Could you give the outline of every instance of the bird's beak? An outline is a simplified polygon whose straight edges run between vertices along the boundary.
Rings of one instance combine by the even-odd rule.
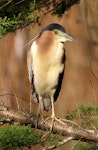
[[[62,37],[66,40],[64,41],[69,41],[76,42],[78,41],[74,38],[63,32],[61,32],[61,37]]]

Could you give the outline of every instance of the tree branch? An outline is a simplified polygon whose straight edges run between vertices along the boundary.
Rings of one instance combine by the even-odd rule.
[[[98,143],[98,131],[84,129],[75,123],[71,121],[65,120],[63,118],[63,120],[65,124],[65,125],[60,124],[55,121],[54,124],[52,133],[57,134],[61,134],[59,135],[65,136],[74,137],[74,140],[78,140],[85,141],[89,142]],[[44,123],[40,117],[39,116],[39,120],[34,114],[32,114],[32,118],[31,116],[30,118],[28,114],[25,114],[21,112],[16,112],[12,110],[0,105],[0,114],[1,122],[3,122],[3,119],[7,121],[8,122],[14,121],[15,122],[19,121],[22,124],[32,124],[32,127],[36,128],[36,122],[37,124],[37,128],[45,131],[49,131],[49,130],[51,126],[51,121],[48,121]],[[45,117],[44,119],[46,119]]]

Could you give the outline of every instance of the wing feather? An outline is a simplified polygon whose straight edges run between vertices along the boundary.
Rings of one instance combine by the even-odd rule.
[[[38,99],[38,95],[35,89],[34,82],[34,78],[33,69],[32,65],[33,61],[32,55],[30,49],[27,54],[27,65],[29,77],[30,85],[31,90],[31,94],[34,100],[34,101],[38,102],[39,100]]]
[[[54,101],[56,101],[59,95],[61,89],[62,83],[62,81],[64,76],[65,62],[66,60],[65,49],[64,50],[63,56],[61,62],[64,66],[64,67],[61,73],[59,74],[58,83],[56,87],[56,90],[54,94]]]

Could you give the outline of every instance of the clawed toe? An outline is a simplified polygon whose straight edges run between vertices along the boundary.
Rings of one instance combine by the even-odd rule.
[[[54,121],[56,121],[62,124],[63,125],[65,125],[65,123],[56,117],[54,116],[49,116],[51,117],[47,117],[44,122],[44,126],[46,122],[51,119],[51,120],[50,133],[52,131],[54,123]]]

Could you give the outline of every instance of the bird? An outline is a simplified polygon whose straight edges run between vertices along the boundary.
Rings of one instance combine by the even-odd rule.
[[[42,29],[38,35],[36,36],[32,42],[30,49],[28,52],[27,57],[27,65],[29,77],[31,92],[31,94],[34,100],[35,101],[39,103],[38,112],[37,111],[38,116],[40,116],[42,109],[46,111],[48,111],[51,107],[52,109],[52,111],[51,116],[46,119],[47,120],[50,118],[52,121],[51,125],[51,129],[52,131],[54,121],[57,121],[63,124],[63,122],[55,116],[54,103],[57,99],[61,90],[62,82],[64,77],[65,63],[66,58],[64,44],[66,41],[70,41],[77,42],[77,40],[66,33],[66,32],[63,26],[57,23],[52,23]]]

